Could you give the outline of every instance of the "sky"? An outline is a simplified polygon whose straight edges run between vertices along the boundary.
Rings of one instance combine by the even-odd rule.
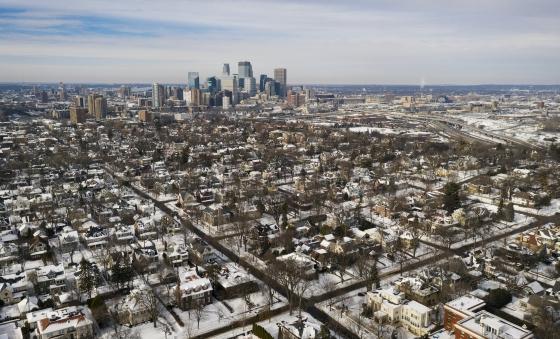
[[[221,74],[222,63],[230,63],[233,72],[237,72],[237,61],[250,60],[256,76],[263,73],[271,76],[275,67],[286,67],[289,84],[560,84],[560,0],[320,0],[198,0],[0,0],[0,82],[135,83],[141,82],[186,83],[188,71],[199,71],[201,78]]]

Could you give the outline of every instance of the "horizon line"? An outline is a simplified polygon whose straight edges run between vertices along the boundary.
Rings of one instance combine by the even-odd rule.
[[[297,83],[293,84],[288,84],[288,86],[394,86],[427,87],[458,86],[552,86],[550,87],[556,86],[560,87],[560,83],[549,84],[545,83],[444,83],[424,84],[398,83],[394,84],[374,83]],[[169,82],[91,82],[63,82],[68,85],[151,85],[155,83],[167,85],[167,84],[174,85],[186,84],[187,83]],[[61,81],[0,81],[0,85],[58,85]]]

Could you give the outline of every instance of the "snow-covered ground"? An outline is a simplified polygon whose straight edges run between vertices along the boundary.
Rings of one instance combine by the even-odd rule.
[[[557,141],[560,137],[560,133],[548,132],[543,131],[536,117],[539,117],[535,114],[530,114],[523,116],[508,114],[502,114],[498,115],[493,113],[471,113],[467,114],[463,114],[459,117],[454,117],[464,121],[473,128],[468,133],[474,133],[478,136],[488,138],[482,134],[485,130],[492,133],[525,141],[531,143],[543,145],[547,145],[551,142],[544,139],[556,139]],[[480,132],[475,131],[482,128]]]
[[[279,329],[278,324],[283,323],[287,323],[291,324],[298,320],[298,313],[294,312],[291,316],[288,311],[279,315],[270,318],[270,319],[258,322],[257,324],[261,326],[269,333],[275,338],[277,338],[279,334]],[[249,324],[243,328],[239,328],[235,329],[220,335],[215,336],[214,338],[219,339],[228,339],[237,337],[249,334],[251,329],[252,324]],[[321,323],[306,312],[302,312],[301,317],[306,320],[310,323],[319,325]],[[335,333],[331,331],[331,335],[335,337],[335,338],[339,338]]]
[[[544,216],[552,216],[558,213],[560,214],[560,199],[552,199],[549,206],[545,206],[539,209],[519,206],[514,206],[515,210],[527,213]]]
[[[244,298],[240,298],[228,299],[224,301],[213,300],[211,304],[206,306],[201,314],[200,324],[197,324],[197,318],[195,312],[191,311],[183,311],[175,307],[174,310],[179,316],[185,325],[179,332],[190,336],[202,334],[217,328],[225,326],[235,321],[247,319],[265,311],[268,305],[265,295],[266,291],[259,291],[249,295],[250,304],[247,303]],[[274,293],[274,303],[270,309],[276,309],[286,305],[286,299]],[[248,322],[246,327],[250,328],[250,323]],[[230,307],[229,309],[226,304]]]

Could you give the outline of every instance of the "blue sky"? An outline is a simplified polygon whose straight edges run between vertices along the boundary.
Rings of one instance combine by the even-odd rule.
[[[222,63],[229,62],[235,72],[237,60],[250,60],[256,73],[271,74],[274,67],[288,67],[288,82],[296,83],[419,84],[423,78],[426,84],[452,84],[503,83],[560,84],[560,20],[556,17],[560,11],[560,0],[475,0],[465,1],[421,0],[356,0],[352,1],[314,0],[299,1],[293,0],[212,0],[200,1],[178,0],[149,1],[145,0],[98,0],[94,1],[38,0],[0,0],[0,81],[131,82],[185,82],[187,71],[198,71],[203,76],[220,73]]]

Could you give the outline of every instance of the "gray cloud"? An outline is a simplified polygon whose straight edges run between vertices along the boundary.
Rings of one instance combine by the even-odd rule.
[[[0,32],[4,37],[0,49],[0,81],[85,81],[114,82],[141,81],[184,82],[188,71],[195,70],[204,75],[220,73],[220,63],[249,59],[257,72],[271,73],[273,67],[284,66],[289,69],[289,81],[295,83],[417,83],[423,78],[430,83],[559,83],[560,66],[555,59],[560,52],[560,21],[556,18],[560,5],[558,1],[485,0],[455,1],[428,0],[422,1],[387,0],[373,1],[269,1],[247,0],[236,1],[214,0],[204,2],[176,0],[159,1],[107,0],[79,2],[71,1],[0,0]]]

